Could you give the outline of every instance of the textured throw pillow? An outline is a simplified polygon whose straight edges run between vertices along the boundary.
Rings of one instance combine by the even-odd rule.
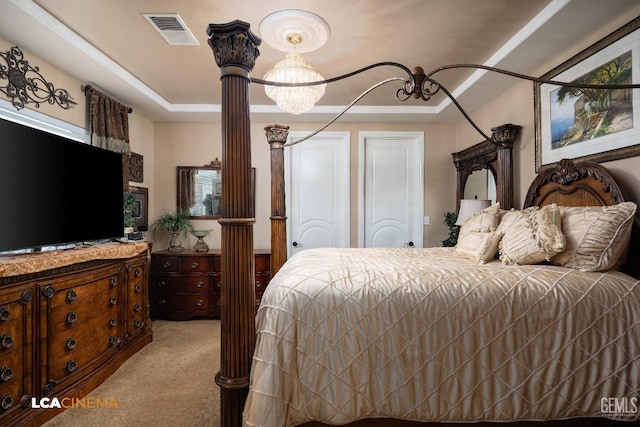
[[[483,264],[494,259],[498,251],[498,247],[502,234],[495,231],[489,232],[480,232],[472,231],[465,234],[462,239],[458,239],[454,254]]]
[[[495,231],[498,225],[500,216],[500,204],[497,203],[476,213],[465,221],[461,227],[459,232],[458,239],[459,240],[464,237],[464,235],[470,232],[488,232]]]
[[[506,230],[499,247],[500,258],[503,263],[509,265],[521,265],[536,264],[544,261],[548,261],[555,255],[566,248],[566,240],[562,231],[562,213],[555,203],[538,209],[530,208],[516,212],[510,226]]]
[[[603,271],[618,268],[624,261],[630,238],[633,221],[637,206],[632,202],[623,202],[616,205],[603,207],[563,207],[564,214],[562,227],[567,239],[567,249],[551,259],[553,264],[583,271]]]

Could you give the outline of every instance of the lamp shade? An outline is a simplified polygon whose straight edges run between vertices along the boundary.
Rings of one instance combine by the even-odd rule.
[[[460,199],[460,208],[457,219],[455,225],[461,226],[464,222],[476,213],[490,206],[491,206],[491,200],[467,199]]]

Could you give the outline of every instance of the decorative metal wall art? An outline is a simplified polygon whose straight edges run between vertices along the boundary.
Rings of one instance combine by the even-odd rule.
[[[57,104],[64,109],[69,109],[76,105],[68,91],[64,89],[56,89],[52,83],[48,82],[40,72],[39,67],[30,65],[24,57],[23,53],[18,46],[14,46],[8,51],[4,52],[0,52],[0,57],[5,63],[0,62],[0,81],[3,85],[0,90],[11,102],[14,107],[19,110],[32,102],[38,109],[41,103],[46,102],[51,105]]]

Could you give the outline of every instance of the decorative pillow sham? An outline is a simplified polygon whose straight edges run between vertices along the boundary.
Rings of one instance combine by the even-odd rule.
[[[505,231],[499,246],[500,261],[508,265],[521,265],[536,264],[544,261],[548,261],[555,255],[566,248],[566,240],[562,230],[562,212],[555,203],[541,208],[529,208],[519,211],[513,211],[514,218],[506,218],[512,223]]]
[[[495,231],[498,225],[500,216],[500,203],[495,204],[475,213],[472,217],[468,218],[463,224],[460,229],[458,237],[458,242],[466,234],[470,232],[488,232]]]
[[[567,249],[551,259],[553,264],[583,271],[604,271],[619,268],[624,261],[629,244],[634,217],[637,207],[634,202],[623,202],[616,205],[600,207],[562,207],[564,214],[562,225],[567,241]]]
[[[498,251],[498,246],[503,234],[495,231],[487,232],[482,232],[472,231],[467,233],[461,238],[460,237],[453,253],[457,256],[463,257],[483,264],[494,259]]]

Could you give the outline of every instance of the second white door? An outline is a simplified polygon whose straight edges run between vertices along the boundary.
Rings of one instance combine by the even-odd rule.
[[[359,166],[360,170],[359,191],[359,231],[358,235],[360,247],[423,247],[424,177],[423,166],[424,138],[423,132],[359,132]]]

